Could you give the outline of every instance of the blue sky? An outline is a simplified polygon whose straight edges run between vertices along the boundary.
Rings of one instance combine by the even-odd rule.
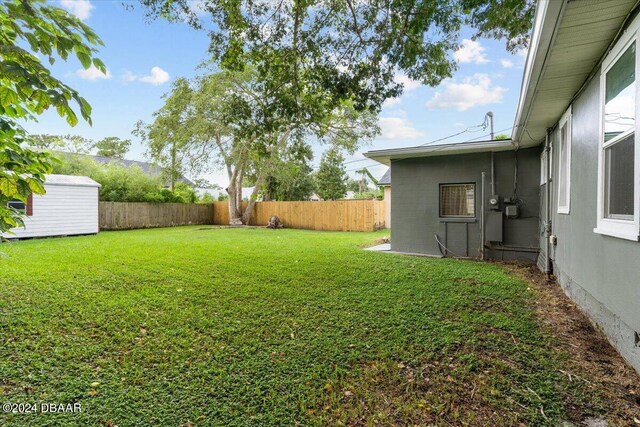
[[[205,31],[197,31],[181,23],[172,23],[162,20],[147,22],[141,9],[125,10],[121,1],[63,0],[56,3],[76,14],[95,30],[105,43],[98,56],[105,62],[109,71],[107,77],[96,70],[83,71],[77,61],[57,61],[53,68],[54,74],[80,92],[93,107],[93,127],[83,122],[71,129],[55,112],[46,112],[37,123],[28,124],[26,128],[30,133],[77,134],[94,139],[112,136],[132,139],[135,143],[126,157],[145,161],[145,147],[130,134],[137,120],[150,122],[153,112],[162,106],[162,96],[177,77],[190,77],[197,74],[196,67],[207,58],[208,37]],[[381,135],[372,143],[362,147],[356,155],[347,158],[349,173],[366,165],[374,175],[381,176],[387,168],[369,160],[352,162],[363,158],[361,152],[372,149],[393,148],[419,145],[454,134],[481,123],[487,111],[494,111],[495,130],[510,134],[517,104],[525,59],[524,54],[513,55],[506,52],[504,42],[482,39],[475,41],[462,39],[462,47],[455,55],[459,62],[459,69],[454,76],[435,88],[426,87],[401,75],[396,78],[406,84],[402,98],[387,101],[380,116]],[[481,138],[489,132],[477,131],[465,133],[442,142],[453,142]],[[222,171],[213,171],[204,177],[225,187],[227,178]],[[321,154],[326,147],[314,147],[316,156],[312,164],[317,165]]]

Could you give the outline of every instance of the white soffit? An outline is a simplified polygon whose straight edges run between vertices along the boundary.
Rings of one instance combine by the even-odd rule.
[[[534,26],[534,32],[525,70],[517,114],[511,138],[522,147],[538,145],[544,139],[547,129],[553,126],[567,109],[571,101],[597,65],[638,0],[540,0]]]

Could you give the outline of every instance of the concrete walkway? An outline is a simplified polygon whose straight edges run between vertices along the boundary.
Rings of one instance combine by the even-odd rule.
[[[442,256],[426,254],[417,253],[413,253],[393,251],[391,249],[390,243],[386,243],[384,244],[380,244],[375,246],[364,248],[364,250],[377,252],[381,252],[393,254],[407,255],[414,256],[423,257],[438,258],[442,258]]]

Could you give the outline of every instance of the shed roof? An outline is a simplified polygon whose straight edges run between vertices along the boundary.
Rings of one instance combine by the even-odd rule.
[[[378,181],[378,185],[381,186],[391,186],[391,168],[388,168],[384,175]]]
[[[511,140],[501,140],[497,141],[473,141],[457,143],[433,145],[427,145],[411,147],[379,150],[374,150],[364,153],[366,157],[379,162],[383,164],[390,165],[392,160],[411,158],[427,157],[484,152],[494,152],[514,150],[516,148],[511,142]]]
[[[92,179],[86,176],[74,176],[68,175],[50,174],[45,176],[45,185],[70,186],[98,187],[102,186]]]
[[[545,138],[547,129],[556,123],[591,76],[630,17],[637,0],[605,0],[593,1],[539,0],[537,7],[530,48],[527,58],[512,138],[520,146],[536,146]]]

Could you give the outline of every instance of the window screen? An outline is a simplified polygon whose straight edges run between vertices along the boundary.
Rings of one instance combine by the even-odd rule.
[[[475,184],[440,184],[440,217],[465,217],[470,218],[475,217]]]

